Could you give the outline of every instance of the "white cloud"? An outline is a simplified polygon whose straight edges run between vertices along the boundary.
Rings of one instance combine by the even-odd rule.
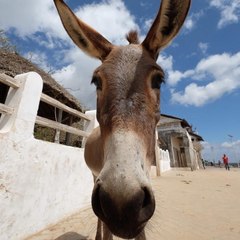
[[[194,71],[192,70],[188,70],[184,72],[181,72],[177,70],[173,70],[168,72],[168,76],[167,83],[171,86],[176,86],[181,80],[192,76]]]
[[[204,55],[206,54],[209,46],[209,44],[207,43],[200,42],[198,45],[199,48]]]
[[[49,72],[53,71],[48,63],[48,59],[47,55],[43,52],[35,51],[37,52],[28,52],[25,54],[24,55],[25,58],[39,66],[40,68],[47,72]]]
[[[188,30],[192,30],[195,25],[195,23],[193,19],[192,18],[188,18],[185,23],[185,28]]]
[[[142,1],[140,2],[140,6],[144,8],[150,7],[153,5],[148,1],[144,1],[146,2]]]
[[[189,70],[184,72],[183,73],[177,70],[173,70],[173,56],[169,56],[162,54],[160,54],[158,58],[157,63],[162,67],[165,72],[167,81],[167,84],[171,86],[176,86],[181,80],[190,76],[192,76],[193,72],[193,70]]]
[[[71,63],[57,71],[53,75],[54,79],[56,79],[68,90],[76,97],[79,99],[82,105],[89,109],[95,109],[96,106],[95,87],[91,85],[92,74],[95,68],[100,65],[100,61],[94,59],[87,56],[83,53],[76,47],[65,53],[65,60]]]
[[[185,105],[201,106],[211,101],[213,101],[219,98],[225,94],[230,93],[235,90],[240,88],[240,52],[232,55],[226,53],[210,56],[206,58],[201,60],[197,65],[195,69],[186,71],[185,73],[175,71],[175,81],[179,82],[185,78],[190,78],[199,81],[203,84],[197,85],[196,83],[192,83],[187,86],[183,92],[178,92],[175,90],[172,91],[172,101]],[[205,86],[203,82],[209,82]]]
[[[125,35],[131,30],[139,30],[138,26],[135,22],[134,16],[132,16],[122,0],[107,0],[109,1],[104,1],[97,4],[86,5],[80,8],[76,13],[77,16],[82,17],[80,18],[91,26],[92,26],[99,32],[112,42],[116,44],[121,44],[126,43]]]
[[[239,148],[240,146],[240,140],[235,140],[237,141],[223,142],[221,145],[222,147],[227,148]]]
[[[157,63],[162,67],[165,72],[167,81],[167,84],[171,86],[176,86],[181,80],[190,76],[192,76],[193,72],[193,70],[189,70],[184,72],[183,73],[177,70],[173,70],[173,56],[169,56],[162,54],[160,54],[158,58]]]
[[[210,2],[210,6],[217,8],[220,12],[221,17],[218,23],[218,28],[221,28],[229,24],[236,23],[238,23],[240,20],[240,1],[238,0],[211,0]]]
[[[28,36],[37,32],[49,32],[53,36],[57,37],[66,38],[66,34],[61,26],[53,1],[45,0],[38,1],[26,0],[15,0],[13,5],[13,2],[8,0],[0,0],[0,6],[1,4],[0,13],[0,27],[6,31],[12,28],[19,36],[24,37]]]
[[[172,71],[173,67],[173,58],[170,54],[170,56],[163,55],[165,54],[160,54],[157,60],[157,63],[162,67],[164,71]]]
[[[189,32],[196,27],[198,20],[204,15],[204,11],[202,10],[200,11],[199,11],[196,13],[194,13],[187,17],[187,18],[184,24],[184,29],[185,27],[186,32]]]
[[[148,32],[153,23],[154,19],[152,17],[151,19],[147,19],[145,20],[143,29],[147,32]]]

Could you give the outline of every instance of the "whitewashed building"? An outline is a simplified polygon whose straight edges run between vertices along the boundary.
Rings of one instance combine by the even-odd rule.
[[[204,140],[202,137],[192,131],[191,125],[184,119],[168,115],[162,114],[159,122],[157,127],[159,143],[160,147],[165,150],[169,150],[170,159],[170,163],[171,167],[190,168],[191,170],[195,170],[201,168],[202,168],[201,153],[202,148],[200,142]]]

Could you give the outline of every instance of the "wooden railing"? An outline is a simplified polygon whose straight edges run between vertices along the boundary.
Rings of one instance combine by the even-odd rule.
[[[14,79],[5,74],[0,74],[0,82],[6,85],[15,89],[18,89],[19,88],[19,84],[15,81],[14,80]],[[0,113],[5,114],[12,114],[14,110],[13,108],[6,105],[2,103],[0,103]]]
[[[54,129],[58,131],[61,131],[78,136],[84,137],[84,138],[88,137],[89,133],[80,129],[64,124],[60,122],[51,120],[40,116],[36,116],[36,124]],[[92,121],[91,117],[88,116],[83,113],[72,108],[47,95],[43,93],[41,95],[41,101],[45,103],[54,107],[54,108],[67,113],[71,116],[73,116],[88,122]],[[5,74],[0,74],[0,82],[12,88],[16,89],[16,90],[20,88],[20,83],[11,77]],[[10,115],[14,113],[14,107],[7,106],[6,104],[2,103],[0,103],[0,113]]]
[[[0,103],[0,113],[7,114],[13,114],[14,110],[14,108],[6,106],[5,104]]]
[[[0,76],[0,82],[4,83],[4,84],[8,85],[8,86],[13,88],[16,89],[20,87],[20,84],[17,82],[11,77],[5,74],[1,73]]]

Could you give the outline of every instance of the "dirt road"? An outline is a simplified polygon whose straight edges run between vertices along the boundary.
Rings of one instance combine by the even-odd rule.
[[[152,178],[157,204],[155,215],[147,227],[146,233],[149,240],[240,240],[240,169],[231,169],[229,172],[222,168],[216,168],[210,167],[205,170],[191,171],[170,171],[157,178]],[[39,233],[27,240],[75,240],[94,239],[94,234],[96,230],[96,219],[92,212],[91,208],[89,207],[52,227]]]

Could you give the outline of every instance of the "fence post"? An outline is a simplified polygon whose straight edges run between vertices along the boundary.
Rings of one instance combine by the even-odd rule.
[[[155,135],[155,148],[156,164],[156,176],[161,176],[161,172],[160,161],[160,155],[159,150],[160,150],[158,146],[158,132],[156,128]]]
[[[85,114],[90,117],[92,118],[92,120],[88,122],[85,121],[84,130],[86,132],[91,133],[93,129],[99,126],[99,124],[96,117],[96,110],[89,110],[91,111],[86,111]],[[83,138],[83,147],[84,149],[85,145],[87,138],[85,138],[87,137]]]
[[[39,74],[33,72],[29,72],[29,73],[18,75],[14,78],[20,83],[20,87],[17,89],[10,89],[5,103],[8,106],[14,108],[13,114],[3,116],[0,123],[0,133],[8,133],[13,136],[15,141],[19,141],[33,137],[33,132],[36,118],[39,104],[42,91],[43,83],[42,79]]]

